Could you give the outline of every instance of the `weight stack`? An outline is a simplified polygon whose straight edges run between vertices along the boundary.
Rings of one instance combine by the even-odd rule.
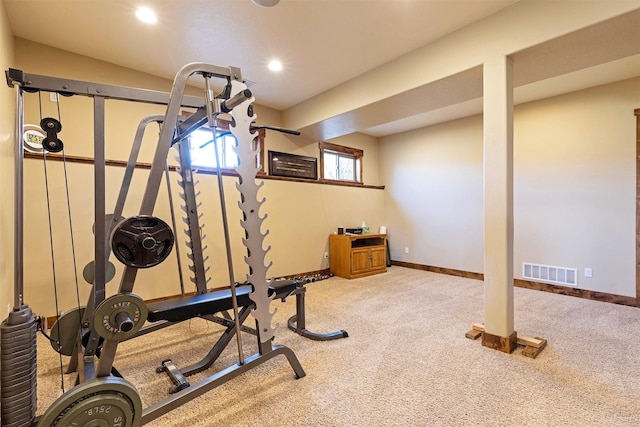
[[[37,398],[37,347],[36,336],[37,328],[36,319],[31,310],[28,306],[22,306],[20,310],[14,310],[0,326],[0,418],[2,427],[20,427],[31,426],[35,418]]]

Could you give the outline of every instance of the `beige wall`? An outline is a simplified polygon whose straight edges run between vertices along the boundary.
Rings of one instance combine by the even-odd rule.
[[[521,106],[516,111],[514,134],[514,217],[515,229],[514,260],[516,277],[522,276],[522,262],[529,262],[578,268],[578,287],[635,297],[635,243],[636,145],[634,109],[640,107],[640,79],[636,78]],[[584,278],[584,268],[593,268],[593,278]]]
[[[15,91],[3,84],[0,90],[0,198],[3,202],[0,211],[0,262],[0,319],[4,319],[7,312],[7,304],[13,305],[13,290],[14,286],[13,271],[13,189],[14,181],[13,177],[14,163],[13,149],[14,145],[14,119]],[[10,30],[5,11],[4,3],[0,2],[0,67],[2,71],[14,66],[14,40]]]
[[[380,139],[380,155],[383,160],[381,164],[381,176],[386,185],[385,210],[392,259],[470,271],[482,271],[483,266],[482,151],[482,117],[476,116]],[[406,247],[410,253],[405,254]]]
[[[328,235],[339,225],[359,225],[364,219],[373,230],[383,224],[383,190],[266,180],[258,195],[267,198],[262,211],[268,215],[264,225],[270,231],[264,243],[272,248],[266,259],[274,263],[269,273],[274,276],[296,274],[327,268]],[[27,160],[25,181],[28,206],[25,248],[31,265],[39,266],[25,270],[26,298],[37,313],[50,315],[54,314],[51,260],[43,162],[39,160]],[[172,82],[24,40],[18,39],[16,45],[16,66],[30,73],[169,91]],[[62,163],[49,161],[47,167],[52,214],[56,278],[61,311],[77,305],[70,230],[66,204],[66,188]],[[81,303],[85,303],[90,288],[80,275],[85,265],[93,259],[93,170],[91,166],[68,163],[67,169],[75,250]],[[216,177],[198,173],[203,228],[211,277],[210,287],[228,284],[228,273]],[[148,115],[162,113],[162,107],[106,100],[106,158],[126,160],[140,119]],[[93,157],[92,132],[92,101],[86,97],[60,97],[60,116],[63,127],[60,137],[64,141],[66,154]],[[146,299],[178,294],[180,290],[175,252],[159,266],[140,271],[133,291]],[[224,177],[224,184],[231,235],[235,279],[241,281],[245,279],[246,269],[243,259],[246,251],[241,242],[243,231],[240,227],[241,211],[236,207],[239,199],[234,178]],[[377,139],[355,134],[331,142],[364,149],[364,176],[367,184],[379,184]],[[267,131],[265,149],[318,157],[318,141]],[[40,121],[40,101],[44,116],[58,117],[58,106],[45,95],[28,94],[26,104],[27,124]],[[136,170],[125,208],[124,217],[138,214],[148,170]],[[113,212],[124,169],[110,166],[107,170],[107,212]],[[281,126],[281,113],[256,104],[257,123]],[[170,223],[171,219],[166,185],[163,181],[154,214]],[[158,129],[150,129],[144,140],[139,160],[151,163]],[[177,234],[184,269],[189,262],[182,231]],[[122,268],[120,263],[112,257],[117,269],[116,279],[107,286],[108,294],[115,291]],[[171,183],[174,203],[180,201],[176,174],[172,174]],[[186,291],[194,290],[192,284],[186,280]],[[54,62],[58,65],[53,70],[47,65]],[[192,95],[200,91],[192,88]]]
[[[578,284],[581,288],[635,297],[635,118],[632,111],[640,106],[640,79],[636,78],[523,105],[516,107],[514,125],[514,276],[522,278],[522,261],[579,269]],[[381,178],[386,185],[385,216],[389,228],[392,259],[476,272],[483,270],[482,117],[475,116],[384,138],[380,140]],[[585,267],[593,268],[593,278],[584,278]],[[409,246],[409,255],[403,252]]]

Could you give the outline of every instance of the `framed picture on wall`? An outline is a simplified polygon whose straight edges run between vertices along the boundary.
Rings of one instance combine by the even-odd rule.
[[[272,151],[268,151],[269,171],[269,175],[274,176],[290,177],[314,180],[317,180],[317,158],[290,154]]]

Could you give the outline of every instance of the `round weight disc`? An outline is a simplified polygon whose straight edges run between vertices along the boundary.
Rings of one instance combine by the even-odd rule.
[[[85,307],[77,307],[63,314],[53,325],[51,329],[51,337],[53,341],[49,341],[54,350],[65,356],[70,356],[73,354],[80,329],[83,316],[85,311]],[[57,343],[59,343],[60,347],[59,349]]]
[[[53,427],[83,426],[88,427],[136,427],[141,426],[142,406],[139,395],[134,386],[124,379],[116,377],[97,378],[78,385],[61,396],[50,406],[38,422],[38,426]]]
[[[98,305],[95,312],[94,321],[94,326],[99,335],[108,340],[120,341],[130,338],[136,334],[144,324],[147,318],[148,310],[143,300],[135,294],[127,293],[122,293],[108,298]]]
[[[84,268],[82,273],[83,277],[87,283],[92,284],[94,283],[95,275],[95,261],[90,261]],[[114,264],[107,260],[105,271],[105,284],[111,281],[115,275],[116,270]]]
[[[119,261],[128,266],[138,268],[148,268],[156,265],[165,260],[170,253],[174,243],[173,230],[163,221],[157,217],[139,215],[132,217],[118,223],[114,228],[111,235],[111,247],[114,255]]]

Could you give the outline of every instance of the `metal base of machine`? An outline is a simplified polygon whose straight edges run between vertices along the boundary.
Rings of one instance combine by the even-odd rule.
[[[236,364],[225,369],[190,386],[147,408],[143,412],[142,419],[143,425],[165,414],[187,402],[221,385],[245,372],[258,366],[266,362],[279,355],[284,355],[292,367],[294,371],[296,379],[303,378],[306,374],[293,351],[287,347],[277,345],[270,351],[263,354],[255,354],[245,359],[243,364]]]

